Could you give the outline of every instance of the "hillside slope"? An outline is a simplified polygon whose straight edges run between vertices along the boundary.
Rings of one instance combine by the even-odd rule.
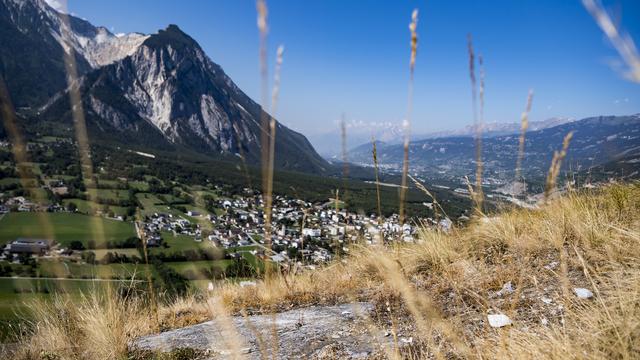
[[[640,183],[625,185],[612,185],[602,189],[570,194],[550,202],[539,209],[506,211],[489,218],[479,219],[468,227],[445,233],[425,229],[418,243],[385,247],[367,246],[341,261],[322,269],[267,276],[252,287],[222,282],[210,292],[164,305],[158,314],[161,329],[177,328],[215,318],[234,332],[225,314],[270,313],[310,305],[326,305],[358,301],[372,304],[374,309],[351,313],[367,323],[363,331],[379,349],[362,354],[344,353],[340,344],[350,329],[325,329],[331,336],[324,340],[323,350],[315,358],[347,358],[357,356],[368,358],[520,358],[637,358],[640,354],[640,261]],[[142,359],[151,358],[152,354],[132,352],[128,345],[136,336],[154,332],[154,316],[140,312],[143,302],[114,300],[104,302],[88,300],[74,307],[63,301],[39,309],[36,331],[23,339],[22,355],[44,350],[53,355],[83,358],[86,354],[107,359],[127,355]],[[495,320],[491,315],[505,315],[511,324],[500,327],[489,325]],[[168,356],[198,355],[182,349]],[[69,309],[70,318],[61,319],[58,315],[63,308]],[[122,323],[115,329],[110,325]]]

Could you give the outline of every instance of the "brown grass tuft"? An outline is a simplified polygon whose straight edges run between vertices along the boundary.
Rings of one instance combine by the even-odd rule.
[[[573,130],[564,137],[563,142],[562,149],[559,151],[554,151],[554,153],[549,171],[547,177],[545,187],[544,197],[545,201],[550,197],[555,190],[557,178],[560,172],[561,167],[563,159],[566,157],[568,148],[573,134]]]

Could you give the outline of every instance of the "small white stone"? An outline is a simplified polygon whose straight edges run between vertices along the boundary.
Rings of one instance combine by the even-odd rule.
[[[413,338],[411,337],[407,338],[400,338],[401,342],[408,344],[412,343],[413,342]]]
[[[512,323],[511,320],[507,315],[501,314],[491,314],[487,316],[488,318],[489,324],[491,327],[498,328],[513,324]]]
[[[544,302],[546,304],[550,304],[552,303],[552,299],[546,297],[542,297],[541,299],[543,303]]]
[[[514,289],[512,284],[510,280],[509,282],[505,283],[500,291],[496,292],[497,297],[498,296],[501,296],[511,294],[514,292]]]
[[[593,297],[593,293],[589,290],[585,288],[574,288],[574,291],[578,298],[583,299],[588,299]]]
[[[549,264],[543,267],[548,270],[552,270],[556,268],[558,266],[558,262],[554,261]]]

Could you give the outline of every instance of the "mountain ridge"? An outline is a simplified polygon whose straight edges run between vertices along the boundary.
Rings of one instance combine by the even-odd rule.
[[[544,183],[554,152],[562,148],[563,138],[572,131],[573,137],[569,144],[567,155],[562,168],[574,172],[586,172],[602,164],[607,164],[608,170],[620,159],[640,156],[640,114],[625,116],[596,116],[566,123],[556,126],[526,133],[524,152],[522,156],[522,175],[530,182]],[[465,177],[474,178],[477,165],[474,137],[458,136],[411,141],[409,148],[410,172],[434,183],[466,188]],[[482,144],[483,184],[495,187],[510,183],[514,180],[519,147],[519,135],[513,134],[484,138]],[[378,165],[385,171],[392,173],[400,173],[404,151],[402,144],[389,144],[377,143],[377,151]],[[349,161],[362,166],[373,166],[372,144],[364,144],[351,151],[348,155]]]
[[[2,78],[26,78],[31,81],[11,81],[17,89],[11,96],[17,98],[17,107],[26,109],[25,116],[66,124],[72,122],[71,105],[67,96],[66,75],[62,60],[64,52],[73,52],[78,68],[78,87],[87,118],[91,138],[109,138],[115,142],[142,141],[147,146],[163,148],[187,148],[214,157],[230,159],[241,157],[251,164],[258,165],[261,157],[260,131],[263,119],[270,119],[270,115],[238,88],[221,67],[210,59],[196,41],[177,26],[172,24],[154,34],[144,35],[135,33],[116,36],[103,27],[96,27],[84,20],[55,11],[42,0],[29,0],[21,4],[14,0],[0,0],[0,24],[16,33],[30,34],[33,44],[41,46],[48,45],[46,50],[60,57],[51,61],[43,55],[33,60],[39,70],[49,70],[55,78],[48,88],[55,91],[42,92],[31,98],[23,95],[31,94],[25,87],[37,83],[37,79],[29,78],[30,68],[13,67]],[[330,165],[318,155],[306,138],[278,122],[275,149],[275,168],[323,174]],[[6,52],[0,65],[4,65],[11,56]],[[23,16],[26,20],[17,22]]]
[[[387,144],[401,144],[404,139],[404,132],[401,126],[393,123],[370,123],[359,121],[346,123],[347,142],[354,146],[350,147],[350,152],[363,145],[369,146],[372,136],[378,141]],[[320,134],[310,135],[311,141],[321,154],[328,158],[338,158],[342,147],[340,130],[337,126],[335,130]],[[417,141],[455,136],[470,137],[475,136],[475,128],[472,124],[459,129],[411,134],[411,141]],[[482,132],[483,138],[514,134],[519,134],[521,127],[521,123],[515,122],[511,123],[493,122],[483,123]],[[554,117],[548,119],[536,121],[530,121],[528,125],[528,131],[536,131],[574,121],[574,118],[564,117]]]

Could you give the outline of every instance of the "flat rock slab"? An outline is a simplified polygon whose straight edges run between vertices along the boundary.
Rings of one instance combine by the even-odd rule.
[[[242,316],[238,316],[215,320],[183,328],[137,338],[131,345],[133,349],[161,352],[169,352],[179,349],[192,349],[206,352],[212,358],[238,358],[259,359],[266,356],[270,358],[277,353],[279,358],[330,358],[337,355],[341,358],[365,358],[378,351],[383,343],[388,346],[389,339],[381,333],[372,334],[368,330],[368,317],[374,307],[369,303],[353,303],[334,306],[315,306],[297,309],[275,314]]]

